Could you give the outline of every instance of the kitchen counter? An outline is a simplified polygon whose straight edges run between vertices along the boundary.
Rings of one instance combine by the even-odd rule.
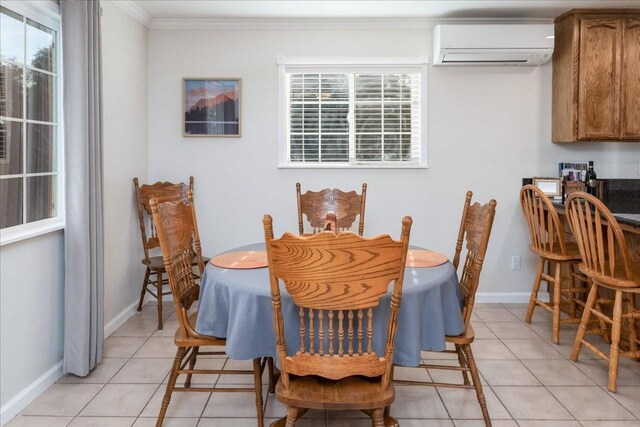
[[[640,235],[640,213],[614,213],[612,212],[614,216],[623,230]],[[552,201],[553,206],[554,206],[560,215],[565,216],[565,205],[559,201]]]
[[[636,213],[613,213],[614,216],[623,232],[628,247],[631,260],[634,264],[640,262],[640,214]],[[558,213],[563,224],[566,238],[573,241],[573,235],[572,235],[566,220],[566,216],[565,205],[558,201],[552,201],[552,204]]]
[[[640,223],[640,214],[631,214],[617,213],[613,213],[613,215],[617,218],[615,219],[623,220],[627,220],[635,222]]]

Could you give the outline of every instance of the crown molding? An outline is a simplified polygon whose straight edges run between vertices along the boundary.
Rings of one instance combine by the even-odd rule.
[[[477,18],[459,19],[393,18],[274,18],[270,19],[260,18],[241,19],[236,17],[227,19],[152,19],[149,28],[153,30],[401,30],[420,30],[431,29],[438,24],[553,24],[553,19],[534,18],[520,19],[494,19]]]
[[[151,28],[152,20],[151,15],[137,5],[134,1],[130,0],[112,0],[108,2],[113,4],[148,28]]]

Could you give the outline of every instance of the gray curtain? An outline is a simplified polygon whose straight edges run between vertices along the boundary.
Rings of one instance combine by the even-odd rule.
[[[64,113],[66,220],[65,229],[65,320],[64,343],[64,371],[80,376],[85,376],[101,361],[104,337],[103,300],[104,265],[103,246],[102,183],[102,104],[100,5],[98,0],[61,0],[63,70],[63,109]]]

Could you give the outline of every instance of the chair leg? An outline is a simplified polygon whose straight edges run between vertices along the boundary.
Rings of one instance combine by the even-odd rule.
[[[189,370],[194,370],[195,365],[199,350],[199,347],[194,347],[193,350],[189,364]],[[192,375],[191,373],[188,373],[184,385],[185,389],[191,387],[191,383]]]
[[[372,426],[375,427],[385,427],[384,417],[383,412],[383,408],[376,408],[372,410]]]
[[[163,282],[162,271],[157,271],[157,280],[156,284],[157,290],[158,315],[158,330],[163,330],[163,318],[162,320],[163,312],[162,300],[163,294],[162,296],[163,290]]]
[[[597,285],[593,283],[590,290],[584,309],[580,325],[577,332],[574,342],[570,359],[575,362],[578,360],[579,353],[582,345],[582,341],[585,335],[590,321],[591,315],[591,311],[597,296]]]
[[[615,299],[612,318],[613,322],[611,338],[611,346],[609,358],[608,390],[612,392],[617,392],[617,381],[620,349],[619,347],[621,331],[622,309],[622,292],[618,290],[615,293]]]
[[[579,294],[572,290],[569,294],[569,314],[571,319],[576,319],[576,298]],[[574,275],[573,276],[575,264],[570,263],[568,266],[568,285],[570,289],[576,289],[576,281]]]
[[[554,271],[553,296],[553,321],[552,342],[555,344],[559,344],[560,322],[561,294],[561,263],[556,263]]]
[[[629,325],[629,332],[630,336],[629,339],[630,341],[629,350],[637,354],[638,348],[638,334],[637,321],[633,316],[628,319]],[[631,314],[637,312],[636,305],[636,301],[635,294],[627,294],[627,304],[628,310],[627,312]],[[638,362],[640,359],[636,357],[631,360]]]
[[[545,261],[543,258],[540,258],[538,264],[536,275],[534,282],[532,291],[525,319],[526,323],[531,323],[532,315],[536,304],[535,302],[537,298],[539,289],[541,283],[542,277]]]
[[[267,360],[268,377],[269,385],[269,394],[274,394],[275,392],[275,383],[274,364],[274,360],[272,357],[268,357]]]
[[[150,272],[150,268],[146,266],[146,270],[144,278],[140,297],[139,304],[137,308],[137,310],[139,313],[142,309],[144,298],[146,293],[147,285],[147,284],[149,280]]]
[[[467,367],[467,363],[466,362],[464,353],[461,346],[459,344],[455,344],[455,348],[458,356],[458,359],[460,367]],[[467,371],[462,371],[463,380],[465,385],[469,385],[470,383],[468,378]]]
[[[253,360],[254,381],[255,393],[255,400],[257,415],[257,419],[258,427],[263,427],[263,416],[264,418],[263,409],[262,384],[262,378],[261,359],[257,358]],[[288,420],[287,423],[288,426]]]
[[[464,344],[463,347],[469,367],[474,387],[476,391],[478,401],[482,412],[486,427],[491,427],[491,421],[489,415],[485,397],[483,393],[482,387],[479,375],[475,361],[472,352],[470,344]]]
[[[163,423],[164,418],[170,402],[171,396],[177,380],[178,375],[182,362],[188,348],[182,347],[178,347],[176,355],[169,379],[167,385],[164,397],[163,396],[162,405],[156,423],[156,427],[161,427]]]
[[[288,408],[287,415],[286,423],[285,427],[294,427],[296,422],[298,418],[298,414],[299,414],[298,408],[289,406]]]
[[[610,344],[611,340],[611,339],[608,333],[608,327],[606,321],[598,317],[598,321],[604,342]],[[602,304],[598,301],[600,301],[600,298],[596,295],[594,306],[595,306],[597,311],[601,313],[603,313]]]

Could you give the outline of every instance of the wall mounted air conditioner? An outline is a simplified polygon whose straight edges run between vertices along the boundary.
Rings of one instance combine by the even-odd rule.
[[[501,24],[496,25],[435,25],[433,35],[434,48],[433,53],[434,65],[539,65],[548,62],[552,56],[554,44],[554,26],[550,24]]]

